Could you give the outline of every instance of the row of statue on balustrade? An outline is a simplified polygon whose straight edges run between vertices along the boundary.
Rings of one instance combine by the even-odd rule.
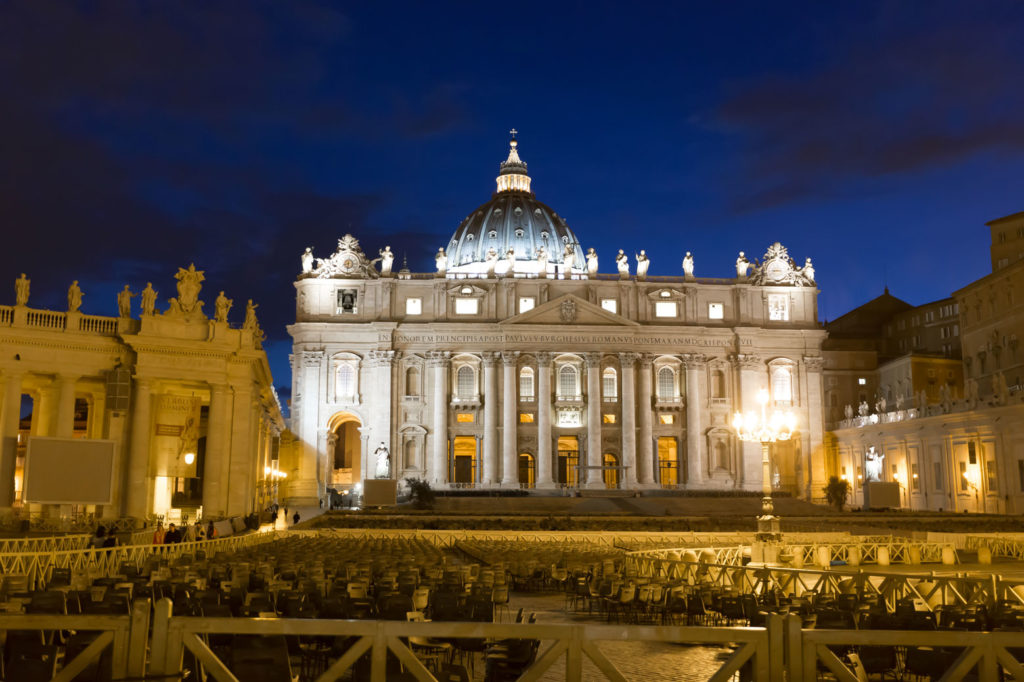
[[[1005,376],[1001,371],[992,375],[992,395],[987,404],[994,406],[1001,406],[1009,404],[1010,392]],[[974,409],[980,404],[979,385],[975,378],[966,378],[964,385],[963,407]],[[945,414],[953,411],[957,399],[949,385],[944,383],[939,386],[939,399],[937,404]],[[922,390],[912,396],[913,406],[924,416],[930,404],[926,390]],[[879,394],[874,405],[874,413],[879,415],[888,413],[892,407],[884,394]],[[907,399],[902,391],[897,391],[894,401],[895,412],[903,412]],[[859,417],[868,417],[871,413],[871,408],[866,400],[860,402],[855,413]],[[854,407],[848,403],[844,408],[845,420],[854,419]]]
[[[193,263],[188,269],[180,268],[176,276],[178,297],[168,299],[169,307],[167,313],[171,315],[182,314],[186,315],[199,312],[205,303],[197,298],[205,278],[204,271],[196,270]],[[130,318],[132,314],[132,299],[139,295],[141,299],[141,314],[148,316],[157,315],[156,305],[159,292],[153,289],[151,282],[147,282],[145,289],[138,293],[133,292],[127,283],[117,296],[118,315],[123,318]],[[29,298],[31,281],[24,272],[15,280],[15,305],[19,307],[27,306]],[[78,280],[74,280],[67,290],[67,311],[74,313],[80,312],[84,295]],[[220,291],[214,303],[215,308],[214,321],[226,323],[229,312],[233,305],[233,299],[227,298],[224,291]],[[255,311],[258,306],[250,298],[247,303],[243,328],[256,330],[259,326]]]
[[[811,285],[815,284],[815,272],[811,258],[806,258],[804,267],[797,267],[782,245],[775,243],[766,255],[766,260],[777,260],[785,262],[787,272],[781,274],[791,283]],[[393,277],[394,255],[389,245],[378,251],[380,257],[366,262],[363,271],[382,277]],[[333,274],[329,264],[332,259],[315,258],[312,247],[307,247],[301,256],[302,273],[306,275],[317,274]],[[752,270],[757,271],[762,267],[756,258],[752,264],[741,250],[735,262],[737,279],[746,279]],[[576,257],[574,244],[566,244],[563,249],[561,262],[563,277],[571,276]],[[485,255],[486,276],[496,277],[502,257],[494,247],[490,247]],[[537,263],[537,273],[539,277],[547,277],[550,255],[543,246],[538,246],[533,260]],[[636,262],[636,280],[645,281],[651,260],[642,248],[639,253],[634,255]],[[620,248],[615,259],[620,279],[628,279],[630,274],[629,256]],[[589,248],[585,256],[587,277],[596,278],[598,270],[598,256],[594,248]],[[441,247],[435,256],[436,276],[443,276],[447,273],[449,256]],[[510,247],[504,254],[505,267],[503,273],[506,277],[515,275],[516,249]],[[339,251],[354,251],[358,257],[365,259],[355,240],[349,234],[339,242]],[[683,278],[694,279],[694,256],[687,250],[682,262]],[[770,274],[769,279],[778,279]],[[379,264],[379,270],[373,267]]]

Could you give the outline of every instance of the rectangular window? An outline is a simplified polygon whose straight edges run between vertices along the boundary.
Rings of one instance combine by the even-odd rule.
[[[534,414],[532,413],[524,412],[520,414],[520,420],[519,418],[520,423],[534,423]]]
[[[989,492],[996,492],[997,488],[996,473],[996,466],[994,460],[987,460],[986,465],[987,483]]]
[[[519,297],[519,303],[518,312],[521,314],[529,311],[535,308],[535,298],[531,297]]]
[[[942,462],[937,461],[933,463],[934,477],[934,487],[936,491],[944,491],[943,473]]]
[[[458,315],[474,315],[478,314],[479,300],[474,298],[457,298],[455,301],[455,313]]]
[[[975,442],[971,441],[972,442],[968,442],[968,459],[970,464],[973,465],[977,464],[977,455],[976,446]]]
[[[422,298],[410,298],[406,300],[406,315],[422,315]]]
[[[708,303],[708,317],[712,320],[720,320],[724,318],[724,304],[720,303]]]
[[[674,423],[674,415],[670,414],[663,414],[659,416],[659,420],[662,425],[670,425]]]
[[[457,413],[456,421],[459,423],[474,423],[475,419],[475,415],[471,413]]]
[[[789,321],[789,297],[785,294],[770,294],[768,297],[769,320],[776,321]]]
[[[918,465],[915,463],[911,465],[911,487],[913,491],[918,492],[920,489],[920,482],[919,478]]]
[[[605,424],[615,424],[617,421],[617,415],[613,413],[607,413],[602,415],[602,422]]]
[[[657,301],[655,304],[655,316],[659,318],[672,318],[677,317],[677,303],[673,301]]]
[[[357,313],[357,291],[353,289],[339,289],[337,292],[337,312],[340,314],[353,314]]]
[[[617,313],[617,299],[601,299],[601,308],[609,312],[613,313]]]
[[[960,474],[959,478],[961,491],[967,491],[969,488],[969,480],[967,474],[967,463],[963,461],[959,461],[959,468]]]
[[[858,385],[864,386],[865,384],[866,386],[866,378],[862,377],[858,378]]]
[[[1020,492],[1024,492],[1024,459],[1018,459],[1018,478],[1019,488]]]

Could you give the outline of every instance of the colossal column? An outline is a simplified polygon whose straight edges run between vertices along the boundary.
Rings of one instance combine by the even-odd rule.
[[[223,516],[226,510],[224,490],[221,479],[228,451],[229,437],[227,429],[227,387],[222,384],[212,384],[210,388],[211,395],[207,429],[207,435],[203,476],[203,506],[204,516]]]
[[[557,487],[552,478],[551,427],[551,363],[554,355],[549,352],[537,352],[536,356],[538,367],[538,387],[537,394],[538,418],[538,435],[536,469],[536,487],[540,489]]]
[[[376,350],[369,353],[370,364],[373,383],[370,391],[363,391],[364,395],[372,395],[370,415],[370,450],[374,452],[382,441],[392,455],[391,477],[397,477],[398,454],[392,449],[392,368],[397,352],[392,350]],[[363,464],[370,478],[374,477],[373,470],[376,466],[376,461]]]
[[[804,464],[803,470],[806,478],[806,487],[803,493],[809,500],[813,496],[814,492],[820,490],[826,482],[825,459],[822,417],[823,413],[822,386],[822,372],[824,361],[821,356],[808,356],[803,358],[806,377],[806,402],[804,408],[804,415],[801,420],[806,419],[808,424],[809,443],[805,443],[803,450]]]
[[[757,398],[759,390],[766,387],[765,365],[757,355],[737,353],[731,358],[739,370],[740,380],[740,404],[742,411],[759,414],[760,408]],[[741,487],[746,490],[757,491],[762,490],[763,469],[761,447],[757,442],[741,441],[740,446],[742,455],[740,465]]]
[[[705,481],[705,477],[709,470],[706,457],[702,455],[702,437],[703,427],[701,422],[703,397],[700,392],[700,373],[705,366],[705,357],[702,353],[684,354],[683,361],[685,366],[686,436],[686,464],[688,468],[690,485],[694,487],[701,487]],[[682,472],[679,471],[679,481],[682,482]]]
[[[622,443],[621,466],[623,466],[622,488],[633,489],[637,487],[636,464],[636,417],[634,368],[637,358],[637,353],[619,353],[622,379],[622,395],[621,400],[622,422],[622,429],[621,433]]]
[[[653,471],[652,387],[652,369],[653,359],[650,354],[642,354],[639,358],[640,365],[638,403],[638,413],[639,441],[637,451],[637,481],[640,487],[653,487],[654,480]]]
[[[233,398],[233,406],[231,424],[232,429],[231,438],[229,476],[227,483],[227,515],[245,514],[253,493],[248,475],[251,458],[255,456],[251,441],[252,431],[251,386],[247,383],[232,386]]]
[[[447,454],[448,438],[447,418],[448,414],[447,387],[447,379],[450,362],[450,354],[446,351],[429,351],[427,355],[428,365],[432,370],[433,378],[432,417],[432,442],[430,462],[431,482],[434,486],[448,484],[448,458]]]
[[[502,486],[512,488],[518,487],[518,457],[517,432],[518,426],[517,411],[517,379],[516,372],[518,357],[518,352],[512,351],[506,351],[501,353],[503,365],[503,401]]]
[[[601,376],[600,372],[601,360],[601,353],[586,353],[585,358],[587,373],[587,463],[585,488],[601,488],[605,487],[600,467],[603,461],[602,445],[601,386]]]
[[[483,466],[481,482],[484,486],[489,486],[497,482],[498,419],[498,395],[496,366],[500,356],[494,352],[483,353],[484,375],[484,424],[483,447]]]
[[[148,511],[147,507],[149,490],[148,470],[152,427],[152,382],[148,379],[136,378],[134,388],[131,436],[131,442],[125,500],[125,515],[137,518],[146,518]]]
[[[294,505],[316,506],[318,502],[318,473],[320,454],[317,450],[317,435],[320,407],[323,398],[320,393],[320,376],[324,368],[324,353],[320,351],[302,351],[294,358],[295,394],[298,398],[299,404],[296,414],[299,418],[294,428],[299,438],[299,467],[297,480],[288,484],[289,496],[288,503]]]
[[[58,380],[58,398],[55,436],[61,438],[72,438],[74,430],[75,406],[75,388],[77,377],[69,375],[59,375]]]
[[[0,507],[10,508],[13,504],[14,498],[14,478],[16,466],[17,447],[22,391],[22,373],[11,373],[6,376],[2,409],[0,416]]]

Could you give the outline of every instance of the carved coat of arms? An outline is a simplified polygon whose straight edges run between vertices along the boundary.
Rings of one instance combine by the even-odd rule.
[[[577,317],[577,308],[576,303],[570,299],[562,302],[559,310],[560,318],[563,323],[572,323],[576,321]]]

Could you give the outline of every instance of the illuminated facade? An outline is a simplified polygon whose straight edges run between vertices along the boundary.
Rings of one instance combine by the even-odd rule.
[[[597,254],[583,246],[564,220],[530,192],[530,180],[514,139],[491,199],[470,213],[436,255],[435,273],[393,272],[390,246],[371,262],[352,235],[345,235],[329,259],[315,259],[307,249],[297,281],[296,323],[288,328],[293,338],[292,432],[297,439],[286,495],[294,503],[315,504],[328,487],[345,488],[373,475],[377,453],[387,450],[393,478],[423,477],[436,487],[560,489],[762,489],[761,456],[758,445],[740,443],[730,424],[734,410],[754,408],[758,389],[770,388],[774,402],[797,412],[799,434],[773,450],[775,486],[803,495],[823,483],[821,349],[824,334],[817,321],[817,292],[811,260],[797,268],[782,245],[774,243],[756,268],[741,255],[732,278],[696,278],[689,253],[680,276],[649,278],[647,253],[616,257],[617,273],[598,273]]]

